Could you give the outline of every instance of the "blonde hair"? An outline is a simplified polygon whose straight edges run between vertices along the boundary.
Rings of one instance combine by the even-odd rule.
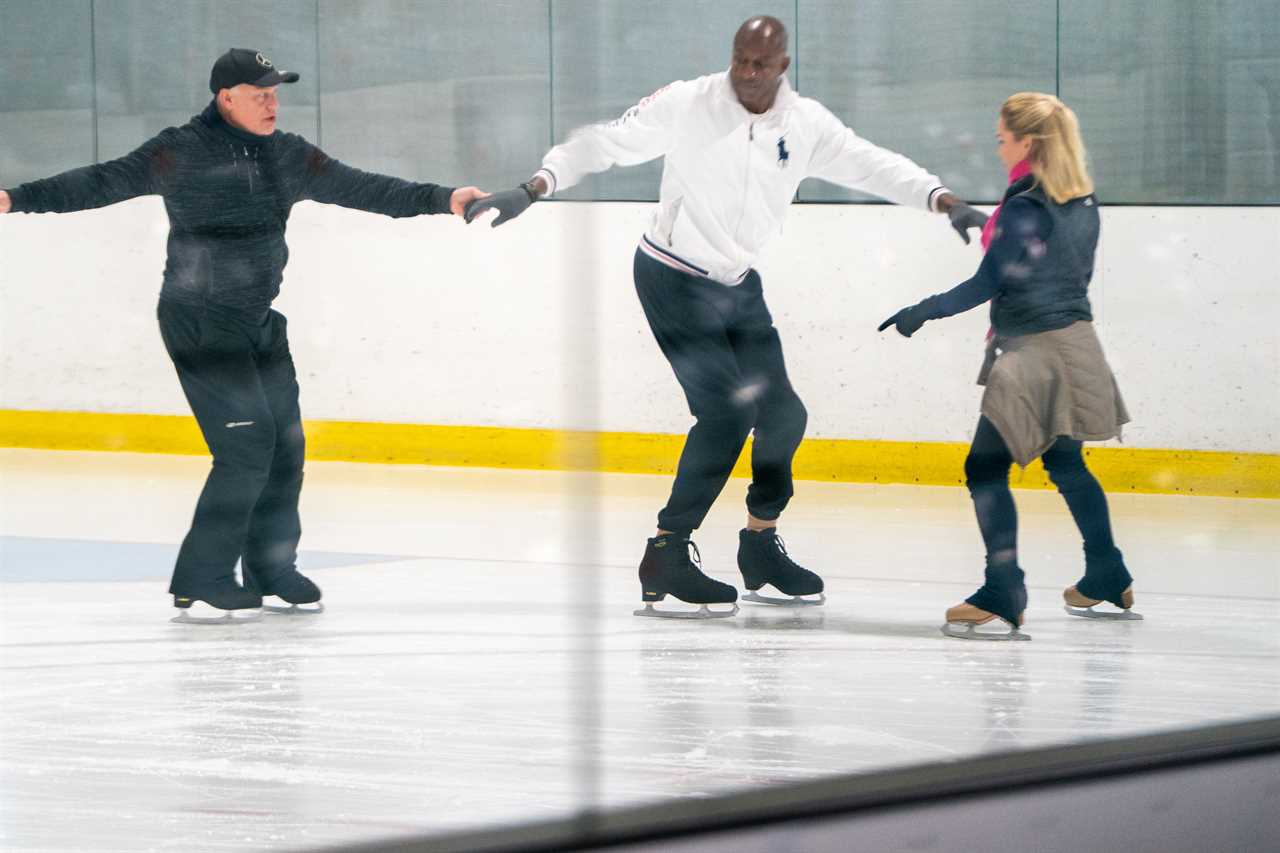
[[[1002,105],[1000,115],[1007,130],[1019,139],[1028,137],[1032,140],[1028,158],[1038,182],[1053,201],[1059,204],[1093,192],[1094,185],[1087,168],[1086,152],[1075,113],[1053,95],[1036,92],[1020,92],[1009,97]]]

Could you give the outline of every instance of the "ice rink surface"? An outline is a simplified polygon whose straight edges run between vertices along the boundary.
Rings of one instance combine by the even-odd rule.
[[[981,549],[967,494],[959,488],[802,483],[780,530],[797,560],[825,575],[829,604],[800,612],[748,605],[734,619],[694,622],[634,618],[640,592],[634,570],[670,482],[664,477],[309,463],[300,567],[323,587],[328,611],[316,617],[270,616],[250,625],[172,625],[166,580],[209,462],[194,457],[0,450],[0,847],[6,851],[295,849],[405,834],[566,816],[592,796],[597,807],[695,796],[823,776],[1280,713],[1280,501],[1111,495],[1117,538],[1135,577],[1140,622],[1097,622],[1063,614],[1059,592],[1082,572],[1078,540],[1062,501],[1052,492],[1018,491],[1022,562],[1031,585],[1027,643],[967,643],[940,635],[941,614],[980,583]],[[734,560],[745,481],[733,480],[697,538],[709,573],[741,586]],[[594,701],[579,691],[595,682]]]

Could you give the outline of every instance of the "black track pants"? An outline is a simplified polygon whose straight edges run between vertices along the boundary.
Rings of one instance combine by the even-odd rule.
[[[236,561],[243,557],[246,585],[294,568],[301,531],[298,508],[303,475],[304,439],[298,400],[299,390],[287,339],[285,317],[272,309],[259,321],[215,309],[161,300],[158,309],[159,329],[186,396],[214,460],[196,508],[192,525],[181,546],[169,592],[176,594],[196,594],[208,583],[234,576]]]
[[[670,268],[637,250],[633,275],[639,299],[658,344],[674,370],[696,422],[689,433],[681,455],[670,500],[658,516],[658,528],[684,534],[698,528],[729,477],[749,434],[754,430],[751,483],[746,500],[748,511],[759,519],[776,520],[793,494],[791,462],[805,431],[807,412],[787,377],[780,341],[763,297],[760,275],[752,269],[742,284],[732,287]]]

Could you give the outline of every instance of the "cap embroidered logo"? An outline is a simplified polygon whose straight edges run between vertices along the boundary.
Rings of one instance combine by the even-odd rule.
[[[269,69],[274,67],[272,62],[261,53],[257,53],[255,58],[258,64],[265,68]]]

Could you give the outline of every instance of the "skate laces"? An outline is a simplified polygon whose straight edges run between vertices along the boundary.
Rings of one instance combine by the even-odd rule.
[[[772,537],[777,547],[777,553],[780,557],[783,563],[791,567],[800,568],[789,555],[784,541],[781,536],[775,532]]]
[[[669,558],[674,566],[680,569],[687,570],[691,568],[696,572],[701,572],[701,558],[699,549],[691,538],[682,540],[687,547],[683,554],[684,559],[680,559],[674,556],[678,551],[672,551],[672,556]]]
[[[700,551],[692,539],[687,539],[686,542],[692,552],[692,558],[686,550],[686,557],[688,562],[693,564],[698,571],[701,571],[701,562]]]

